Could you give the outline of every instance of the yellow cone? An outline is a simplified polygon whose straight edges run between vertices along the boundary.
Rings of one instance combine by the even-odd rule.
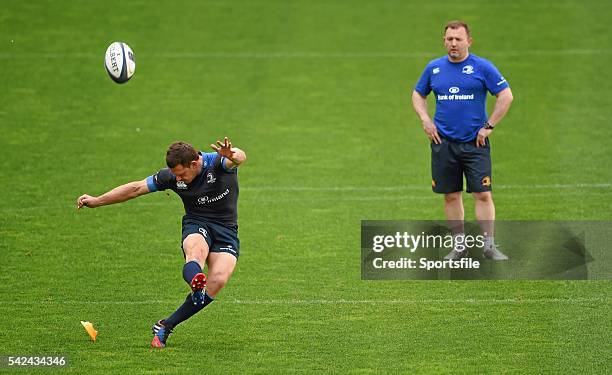
[[[95,342],[97,335],[98,332],[94,329],[93,324],[88,321],[81,321],[81,323],[89,335],[93,342],[94,341]]]

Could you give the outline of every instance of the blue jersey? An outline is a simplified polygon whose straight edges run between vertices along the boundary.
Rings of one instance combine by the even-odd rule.
[[[426,67],[415,88],[418,93],[425,97],[433,90],[436,100],[436,108],[434,121],[439,133],[446,138],[459,142],[468,142],[475,139],[479,130],[488,119],[486,111],[486,104],[487,92],[496,95],[504,89],[509,87],[508,83],[493,64],[486,59],[470,54],[467,59],[459,63],[452,62],[445,56],[431,61]]]
[[[186,216],[205,219],[231,226],[237,226],[237,202],[239,193],[237,175],[237,168],[227,169],[225,165],[225,158],[215,153],[199,153],[203,160],[201,172],[188,184],[182,181],[177,181],[175,176],[167,167],[148,177],[146,181],[150,192],[159,191],[169,189],[179,195],[185,208]]]

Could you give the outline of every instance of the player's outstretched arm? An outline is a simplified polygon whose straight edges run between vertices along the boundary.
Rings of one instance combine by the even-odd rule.
[[[96,197],[85,194],[81,196],[77,199],[77,209],[85,207],[93,208],[106,205],[123,202],[132,199],[150,192],[145,179],[145,180],[132,182],[119,186],[100,196]]]
[[[220,155],[226,158],[226,162],[225,167],[230,168],[238,167],[246,161],[246,155],[244,151],[238,148],[232,146],[231,142],[226,136],[223,143],[220,141],[216,141],[216,145],[212,144],[211,143],[211,147]]]

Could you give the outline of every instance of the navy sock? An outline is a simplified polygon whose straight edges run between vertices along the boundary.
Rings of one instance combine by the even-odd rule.
[[[199,264],[195,261],[186,262],[183,268],[183,277],[186,282],[191,286],[191,282],[194,276],[199,273],[202,273],[202,269]]]
[[[214,301],[214,298],[210,297],[206,292],[204,298],[204,303],[201,305],[194,305],[190,293],[186,297],[185,301],[170,317],[166,318],[164,324],[171,329],[182,322],[188,319],[195,314]]]

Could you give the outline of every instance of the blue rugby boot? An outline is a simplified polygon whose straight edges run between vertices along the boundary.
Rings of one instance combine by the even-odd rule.
[[[152,326],[152,331],[154,336],[151,343],[151,347],[156,348],[164,348],[166,345],[166,341],[169,336],[172,332],[172,329],[165,326],[165,320],[160,320]]]

